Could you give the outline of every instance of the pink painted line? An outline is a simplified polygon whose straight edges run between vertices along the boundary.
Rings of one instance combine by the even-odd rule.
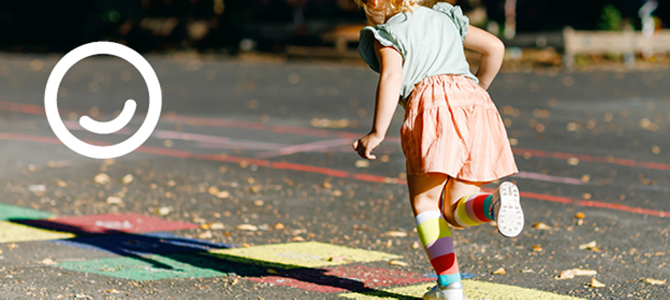
[[[291,126],[269,125],[265,123],[235,120],[221,119],[214,119],[186,116],[171,114],[162,115],[162,121],[192,125],[196,126],[217,127],[239,128],[305,135],[321,137],[358,138],[363,135],[359,133],[347,132],[340,132],[318,129],[313,129]],[[536,157],[542,157],[560,159],[577,158],[582,161],[588,162],[605,163],[631,167],[661,170],[670,170],[670,164],[651,162],[641,162],[629,159],[610,157],[594,156],[582,154],[556,152],[519,148],[512,148],[514,154],[519,155],[529,154]],[[44,107],[34,105],[10,102],[0,101],[0,110],[10,111],[31,114],[44,115]],[[387,137],[385,141],[393,143],[400,143],[400,137]],[[62,112],[68,112],[63,109]]]
[[[561,183],[576,185],[581,185],[584,183],[580,179],[565,177],[553,176],[544,174],[528,172],[519,172],[511,177],[515,177],[543,181]]]
[[[270,151],[259,153],[253,156],[260,158],[269,158],[273,157],[282,156],[303,152],[318,150],[326,149],[333,146],[340,146],[345,144],[349,144],[353,142],[351,139],[335,139],[333,140],[329,140],[319,141],[311,143],[299,145],[288,146],[275,151]]]
[[[512,148],[513,154],[520,155],[530,154],[531,156],[561,159],[578,158],[580,161],[602,163],[606,163],[632,167],[637,167],[649,169],[670,170],[670,164],[650,162],[639,162],[634,160],[611,157],[612,156],[605,157],[580,154],[557,152],[553,152],[538,150],[518,148]]]
[[[196,153],[180,150],[142,146],[136,151],[144,153],[173,157],[197,159],[235,163],[244,162],[264,167],[268,167],[278,169],[285,169],[315,173],[338,177],[351,178],[357,180],[372,182],[380,182],[394,184],[406,184],[406,180],[402,179],[396,179],[379,176],[364,174],[358,174],[332,169],[299,164],[276,162],[272,162],[265,160],[239,157],[215,154],[208,154]],[[653,210],[597,201],[587,201],[536,193],[526,192],[519,192],[522,197],[530,198],[540,200],[580,206],[605,208],[639,214],[670,218],[670,212],[660,211]],[[33,142],[52,144],[63,144],[57,138],[22,134],[6,133],[0,133],[0,140],[9,140]],[[482,189],[486,192],[493,192],[489,189]],[[91,141],[85,141],[89,143],[94,143]],[[94,144],[100,144],[98,141]]]

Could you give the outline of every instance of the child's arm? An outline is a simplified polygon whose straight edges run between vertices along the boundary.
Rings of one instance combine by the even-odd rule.
[[[483,88],[487,90],[500,69],[504,57],[505,47],[501,40],[489,33],[476,27],[469,26],[467,35],[465,36],[464,47],[482,54],[480,65],[476,75],[479,80],[479,85]]]
[[[390,124],[395,110],[400,93],[400,89],[402,82],[402,56],[395,48],[382,46],[378,41],[375,41],[375,51],[380,64],[380,76],[377,91],[374,118],[371,132],[352,144],[353,148],[362,157],[368,159],[374,159],[377,157],[371,154],[372,150],[378,146],[383,140]]]

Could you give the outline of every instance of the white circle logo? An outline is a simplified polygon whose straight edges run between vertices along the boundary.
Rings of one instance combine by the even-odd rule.
[[[133,151],[142,145],[151,135],[159,120],[162,103],[162,95],[159,81],[155,72],[149,63],[138,53],[129,47],[114,42],[94,42],[80,46],[69,52],[56,64],[47,81],[45,93],[45,109],[47,120],[54,133],[65,146],[80,154],[91,158],[104,159],[120,157]],[[81,60],[94,55],[112,55],[124,59],[138,70],[147,84],[149,99],[148,111],[144,122],[133,136],[120,143],[108,146],[98,146],[85,143],[73,135],[65,126],[60,116],[57,105],[57,95],[60,84],[67,71],[75,64]],[[135,112],[137,106],[135,100],[129,99],[125,104],[119,116],[113,120],[106,122],[98,122],[86,116],[80,118],[79,123],[85,129],[98,134],[108,134],[118,131],[128,124]]]

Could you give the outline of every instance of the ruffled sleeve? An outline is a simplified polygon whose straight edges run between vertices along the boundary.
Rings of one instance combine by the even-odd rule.
[[[452,19],[458,30],[461,36],[463,42],[465,41],[465,37],[467,33],[469,25],[469,19],[463,13],[460,6],[454,6],[448,3],[441,2],[434,5],[432,9],[446,14],[451,19]]]
[[[404,57],[405,55],[398,41],[395,37],[386,27],[382,26],[373,27],[367,26],[360,31],[360,39],[358,49],[360,55],[363,59],[370,67],[374,71],[380,73],[380,64],[374,50],[374,41],[377,40],[384,46],[394,47]]]

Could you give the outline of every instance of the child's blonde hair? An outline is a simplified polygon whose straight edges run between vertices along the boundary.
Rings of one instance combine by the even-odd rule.
[[[386,1],[390,4],[390,8],[393,13],[408,12],[412,11],[411,7],[415,5],[424,5],[424,2],[431,2],[435,0],[380,0],[382,1]],[[366,3],[370,0],[354,0],[357,4],[363,8],[367,13],[368,7]]]

